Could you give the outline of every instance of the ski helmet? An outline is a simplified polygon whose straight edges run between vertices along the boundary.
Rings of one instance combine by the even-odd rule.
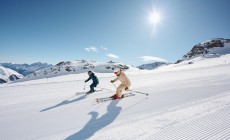
[[[121,69],[119,68],[114,68],[114,70],[113,70],[115,75],[119,75],[121,73]]]
[[[90,75],[94,73],[92,71],[88,71],[88,75]]]

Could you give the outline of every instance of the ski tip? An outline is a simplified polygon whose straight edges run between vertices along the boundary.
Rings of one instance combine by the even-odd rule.
[[[99,99],[97,97],[96,102],[99,103]]]

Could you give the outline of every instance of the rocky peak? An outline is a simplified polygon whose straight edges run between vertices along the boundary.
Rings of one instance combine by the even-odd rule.
[[[184,60],[187,60],[192,59],[199,56],[204,57],[208,56],[209,55],[213,55],[218,56],[224,54],[230,53],[230,39],[218,38],[212,38],[212,39],[196,45],[185,55],[181,58],[183,59],[177,61],[176,63],[178,63]]]

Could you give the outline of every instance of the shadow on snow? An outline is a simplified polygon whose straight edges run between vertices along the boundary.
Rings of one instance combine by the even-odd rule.
[[[109,105],[107,107],[107,111],[104,115],[99,118],[97,118],[99,113],[94,111],[90,112],[91,118],[83,128],[77,132],[66,138],[65,140],[85,140],[89,138],[95,134],[96,132],[110,124],[117,118],[120,113],[122,109],[121,107],[117,106],[117,105],[119,101],[117,100],[113,100],[115,101],[111,101]]]
[[[84,95],[76,99],[71,100],[67,100],[63,101],[62,102],[57,104],[57,105],[52,106],[42,110],[39,112],[49,111],[47,110],[53,109],[57,107],[58,107],[72,103],[78,101],[85,99],[87,96],[87,94]]]

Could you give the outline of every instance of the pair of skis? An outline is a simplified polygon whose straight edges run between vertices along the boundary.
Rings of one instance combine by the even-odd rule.
[[[150,94],[146,93],[145,93],[137,91],[129,90],[130,92],[123,94],[123,98],[134,96],[136,95],[131,92],[134,92],[146,95],[147,96]],[[111,97],[104,97],[102,98],[96,98],[96,103],[100,103],[112,100],[115,100]],[[87,95],[92,94],[94,93],[80,92],[76,92],[75,96],[76,95]],[[94,92],[98,92],[104,90],[102,89],[101,90],[97,90]]]
[[[96,101],[98,103],[100,103],[113,100],[119,100],[119,99],[115,99],[111,97],[105,97],[101,98],[97,98]],[[130,92],[128,93],[123,94],[122,98],[119,98],[122,99],[128,97],[134,96],[136,95]]]
[[[112,100],[115,100],[111,97],[105,97],[101,98],[96,98],[95,102],[96,100],[96,103],[100,103]],[[130,92],[128,93],[123,94],[123,98],[121,98],[121,99],[132,96],[134,96],[136,95]],[[75,96],[76,95],[84,95],[87,94],[85,95],[92,94],[94,93],[80,92],[76,92]],[[98,92],[103,90],[97,90],[94,92]]]

